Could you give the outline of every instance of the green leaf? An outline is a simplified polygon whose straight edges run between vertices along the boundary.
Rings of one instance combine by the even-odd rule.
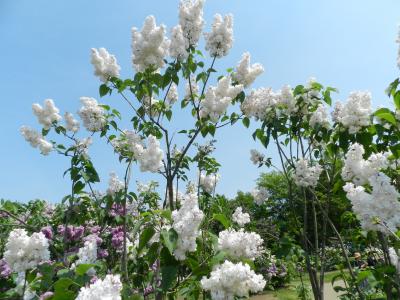
[[[219,264],[223,262],[224,261],[226,257],[226,253],[222,251],[219,252],[211,258],[210,265],[210,266],[214,266]]]
[[[168,120],[170,121],[172,116],[172,112],[173,111],[169,110],[165,112],[165,114]]]
[[[400,78],[397,78],[396,80],[391,83],[390,83],[389,87],[385,90],[386,93],[389,97],[395,93],[397,88],[400,83]]]
[[[224,214],[214,214],[213,217],[213,219],[220,222],[225,228],[226,229],[228,229],[231,225],[230,219],[229,221]]]
[[[201,130],[201,134],[204,138],[208,133],[208,129],[209,130],[208,126],[204,126]]]
[[[171,255],[173,255],[174,250],[175,250],[178,238],[178,236],[176,232],[172,229],[168,230],[162,230],[161,233],[162,240],[163,244],[167,247]]]
[[[45,136],[49,133],[50,129],[51,128],[48,129],[42,128],[42,135]]]
[[[97,265],[91,264],[81,264],[76,267],[75,272],[77,275],[82,276],[86,274],[87,272],[87,271],[96,266]]]
[[[249,127],[250,123],[250,119],[248,117],[244,117],[242,120],[243,125],[247,128]]]
[[[74,185],[73,189],[74,193],[76,193],[77,194],[81,192],[85,186],[85,184],[80,181],[77,181]]]
[[[208,131],[212,136],[214,136],[216,131],[216,127],[215,126],[211,124],[210,126],[209,124]]]
[[[171,287],[177,276],[178,267],[174,265],[170,265],[172,266],[167,266],[161,267],[162,279],[161,286],[163,291],[166,291]]]
[[[380,119],[386,120],[388,122],[394,125],[396,124],[396,119],[392,112],[388,109],[386,108],[383,108],[379,109],[373,114]]]
[[[400,91],[398,91],[394,94],[393,99],[394,97],[394,102],[396,109],[400,109]]]
[[[113,119],[111,122],[110,120],[110,125],[116,130],[118,130],[118,127],[115,121]]]
[[[139,242],[138,253],[140,253],[144,248],[153,236],[155,233],[155,231],[153,227],[148,227],[146,228],[145,228],[140,236]]]
[[[72,279],[68,278],[62,278],[55,282],[54,287],[54,295],[51,299],[62,300],[70,300],[75,299],[75,292],[74,292],[70,290],[69,289],[71,285],[76,284]]]
[[[106,95],[107,93],[111,92],[111,90],[106,84],[102,84],[101,86],[100,84],[99,91],[100,97],[102,97]]]

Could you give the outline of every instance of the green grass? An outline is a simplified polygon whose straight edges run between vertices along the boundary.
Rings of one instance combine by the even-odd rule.
[[[275,299],[282,300],[294,300],[298,299],[296,288],[298,286],[301,284],[300,278],[295,278],[286,286],[282,288],[272,291],[268,291],[262,295],[274,297]],[[325,273],[324,282],[328,284],[331,284],[332,278],[337,275],[340,274],[340,271],[333,271]],[[305,274],[303,278],[304,285],[309,287],[311,292],[311,287],[309,279],[307,274]],[[259,299],[262,299],[262,296],[260,296]]]

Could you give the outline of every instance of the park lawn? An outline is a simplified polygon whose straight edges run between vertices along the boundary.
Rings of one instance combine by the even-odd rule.
[[[258,297],[255,297],[255,299],[264,299],[263,295],[264,296],[271,296],[271,299],[276,298],[274,299],[283,300],[294,300],[298,299],[296,288],[298,286],[301,284],[300,278],[295,278],[286,286],[275,290],[273,291],[268,291]],[[340,271],[332,271],[330,272],[326,272],[324,279],[324,283],[330,285],[332,280],[334,276],[340,274]],[[312,293],[311,291],[311,287],[309,279],[307,274],[305,274],[303,278],[303,280],[304,284],[308,286],[310,289],[310,293]],[[270,299],[266,297],[265,299]]]

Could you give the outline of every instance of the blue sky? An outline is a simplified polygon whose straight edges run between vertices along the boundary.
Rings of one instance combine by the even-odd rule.
[[[90,47],[105,47],[117,57],[122,69],[121,75],[125,78],[133,75],[130,59],[130,30],[132,26],[141,27],[145,17],[150,14],[170,28],[178,22],[176,0],[119,1],[93,0],[80,1],[2,0],[0,4],[0,50],[2,69],[0,73],[1,91],[1,108],[0,131],[2,138],[0,150],[0,198],[24,201],[36,198],[57,202],[70,190],[69,181],[61,175],[68,165],[67,159],[57,155],[41,156],[37,150],[30,147],[19,134],[19,127],[24,124],[38,128],[37,123],[31,112],[31,103],[53,98],[62,112],[79,110],[79,96],[91,96],[98,98],[98,81],[89,62]],[[400,2],[393,0],[380,1],[368,0],[309,0],[305,1],[283,0],[207,0],[205,7],[206,28],[208,32],[214,13],[232,13],[234,17],[235,43],[229,55],[217,62],[216,68],[222,70],[235,65],[245,50],[252,54],[252,61],[262,63],[266,70],[253,87],[270,86],[277,89],[286,84],[294,85],[303,83],[313,75],[321,83],[339,88],[340,92],[336,99],[345,99],[351,90],[368,90],[372,92],[374,106],[390,104],[383,91],[394,78],[400,75],[396,66],[397,46],[395,41],[400,20]],[[220,172],[222,176],[217,191],[233,197],[238,190],[251,190],[260,171],[249,162],[249,149],[260,147],[251,138],[252,131],[239,125],[217,132],[218,145],[215,155],[222,165]],[[122,169],[110,148],[99,140],[90,151],[94,162],[104,182],[97,187],[104,190],[110,171],[115,170],[122,176]],[[126,112],[127,108],[118,97],[101,100]],[[138,172],[135,168],[132,180],[146,181],[154,177]],[[177,112],[178,126],[189,120],[181,112]],[[274,150],[268,150],[267,154],[274,156]]]

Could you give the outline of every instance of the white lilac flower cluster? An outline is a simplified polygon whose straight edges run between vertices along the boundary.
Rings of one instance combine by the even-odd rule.
[[[61,116],[59,114],[59,110],[55,105],[53,100],[51,99],[46,99],[44,100],[44,104],[43,108],[40,104],[36,103],[32,104],[32,109],[34,114],[37,118],[39,123],[44,126],[43,127],[43,128],[48,129],[52,126],[53,123],[57,123],[61,120]]]
[[[156,137],[150,134],[147,139],[146,146],[145,141],[138,133],[130,130],[124,130],[122,134],[119,137],[112,140],[112,144],[115,150],[120,153],[129,152],[129,157],[132,157],[138,160],[142,173],[147,171],[155,173],[162,167],[163,151],[160,147],[160,143]]]
[[[322,127],[329,127],[330,123],[329,124],[328,114],[324,105],[323,104],[319,104],[314,112],[311,113],[311,116],[309,122],[310,126],[314,128],[315,127],[318,125]]]
[[[371,230],[385,233],[389,230],[393,232],[400,226],[400,203],[398,199],[400,195],[390,181],[390,178],[386,175],[382,173],[373,174],[369,179],[369,183],[373,190],[368,194],[363,186],[356,186],[352,183],[347,183],[343,188],[346,193],[347,198],[352,202],[353,209],[360,221],[363,229],[367,231]]]
[[[186,59],[188,56],[188,51],[187,53],[188,45],[188,41],[189,40],[185,39],[181,25],[177,25],[171,29],[171,40],[169,52],[170,56],[177,59],[181,61]]]
[[[203,219],[204,213],[199,209],[197,196],[195,193],[186,194],[183,198],[181,209],[172,211],[173,226],[172,224],[173,229],[177,232],[178,236],[177,246],[174,252],[174,256],[179,260],[184,260],[186,257],[186,252],[192,252],[196,250],[196,237],[200,235],[199,227]]]
[[[158,26],[157,27],[155,17],[150,15],[145,19],[141,32],[135,27],[132,28],[132,62],[134,67],[137,72],[141,72],[150,67],[157,69],[161,68],[165,65],[164,58],[168,55],[170,42],[165,36],[166,29],[164,25]]]
[[[203,10],[204,0],[186,0],[180,2],[179,11],[179,24],[183,33],[183,35],[186,40],[186,50],[190,46],[194,46],[197,44],[201,34],[204,23],[203,14]]]
[[[90,237],[86,239],[86,240],[83,247],[79,248],[77,256],[78,256],[78,258],[74,263],[72,266],[73,269],[77,266],[81,264],[92,264],[96,263],[97,259],[97,241],[95,237]],[[88,275],[95,275],[96,272],[94,268],[90,268],[87,272]]]
[[[163,151],[160,147],[160,144],[158,140],[155,136],[151,135],[149,135],[147,139],[147,145],[140,156],[139,157],[140,169],[143,173],[147,171],[155,173],[156,172],[161,168],[162,164],[163,155]]]
[[[64,116],[66,127],[65,127],[67,131],[76,132],[78,132],[80,128],[80,124],[78,120],[74,119],[73,115],[71,113],[67,112],[64,115]]]
[[[110,54],[105,48],[101,48],[97,49],[93,48],[91,50],[91,62],[95,69],[94,74],[99,77],[102,82],[107,82],[110,77],[119,77],[120,66],[118,64],[116,59],[114,55]]]
[[[253,196],[254,200],[254,201],[257,205],[261,205],[265,203],[263,202],[266,202],[271,195],[271,194],[267,188],[261,187],[257,187],[252,190],[251,195]]]
[[[233,15],[225,15],[223,19],[219,13],[214,16],[214,21],[212,25],[212,31],[209,33],[205,33],[206,45],[205,47],[207,51],[209,51],[210,56],[215,57],[222,57],[227,55],[233,44]]]
[[[242,207],[237,207],[233,214],[232,215],[232,220],[236,223],[241,227],[250,222],[250,216],[248,213],[244,213]]]
[[[88,155],[88,151],[89,147],[93,142],[92,138],[91,137],[87,137],[80,140],[77,140],[76,146],[75,146],[78,152],[86,156]]]
[[[318,163],[315,163],[312,167],[307,159],[300,159],[294,163],[295,171],[294,169],[293,178],[294,180],[296,185],[304,187],[314,187],[318,184],[318,180],[323,169],[322,168]]]
[[[191,76],[190,81],[188,80],[185,87],[185,94],[184,99],[192,99],[192,93],[194,99],[199,92],[199,87],[194,76]]]
[[[104,299],[111,300],[121,300],[121,293],[123,286],[120,280],[120,275],[115,275],[109,274],[103,279],[97,279],[95,283],[92,284],[88,287],[82,287],[80,290],[76,300],[100,300]]]
[[[364,127],[370,125],[371,121],[371,115],[372,111],[371,106],[371,94],[368,92],[363,92],[359,91],[350,93],[349,97],[344,105],[339,102],[335,105],[335,109],[333,113],[333,120],[339,123],[348,129],[349,133],[353,134],[358,132]]]
[[[235,72],[232,75],[233,80],[237,81],[238,83],[243,85],[246,88],[252,84],[258,76],[262,74],[264,71],[264,69],[262,65],[258,63],[251,65],[250,64],[250,54],[249,52],[245,52],[242,56],[242,58],[239,62]]]
[[[248,117],[252,117],[258,120],[264,120],[270,112],[274,110],[281,101],[281,97],[280,93],[275,92],[270,88],[260,88],[252,91],[245,99],[241,105],[241,109],[244,114]]]
[[[390,263],[395,267],[398,274],[400,274],[400,259],[396,251],[393,247],[390,247],[389,250],[389,255]]]
[[[146,114],[147,114],[152,117],[155,118],[159,116],[160,112],[159,108],[161,107],[162,100],[156,99],[147,95],[145,95],[141,100],[143,108],[145,109]]]
[[[387,168],[389,164],[388,161],[388,153],[376,153],[372,154],[366,161],[363,157],[365,153],[364,147],[358,143],[354,143],[349,147],[348,151],[345,156],[344,165],[341,174],[342,178],[346,181],[351,181],[357,185],[363,185],[368,183],[370,177],[377,174],[379,170]]]
[[[201,188],[207,193],[211,194],[214,190],[220,178],[220,175],[218,174],[210,174],[208,175],[201,172],[199,182]]]
[[[49,243],[44,234],[40,232],[35,232],[30,237],[24,229],[14,229],[9,235],[5,246],[4,259],[7,263],[13,272],[24,272],[37,266],[41,262],[50,260]]]
[[[262,276],[255,273],[248,264],[239,263],[235,264],[229,261],[225,261],[223,264],[216,266],[214,270],[211,273],[209,278],[203,277],[201,281],[201,285],[204,290],[211,292],[211,296],[213,300],[232,300],[236,297],[248,297],[249,293],[250,292],[254,293],[262,291],[266,284],[266,282]]]
[[[125,186],[124,182],[120,180],[119,179],[115,172],[111,172],[110,175],[109,182],[109,186],[107,190],[107,194],[113,197],[120,192],[124,190]]]
[[[254,149],[251,149],[250,152],[251,156],[250,157],[251,162],[255,165],[260,165],[263,161],[265,157],[264,154],[263,154],[258,151]]]
[[[53,149],[53,144],[49,142],[38,132],[34,129],[31,128],[27,126],[21,126],[20,131],[25,140],[30,143],[31,146],[35,148],[39,148],[42,154],[44,155],[48,155]]]
[[[236,96],[242,91],[243,87],[242,85],[233,86],[231,82],[231,77],[225,77],[220,78],[216,87],[209,87],[205,94],[205,99],[201,102],[200,113],[200,117],[204,118],[209,116],[212,122],[217,122],[220,117],[225,113],[229,105]]]
[[[287,115],[289,116],[293,113],[297,112],[299,108],[296,104],[297,104],[297,100],[293,94],[293,92],[292,88],[288,85],[284,85],[279,92],[280,96],[280,103],[283,108],[282,109],[282,113]]]
[[[96,99],[89,97],[81,97],[80,99],[82,106],[78,112],[78,114],[82,120],[84,126],[88,131],[95,132],[101,131],[107,122],[105,114],[105,110],[99,105]]]
[[[167,102],[169,106],[172,106],[178,99],[178,89],[176,84],[174,82],[170,87],[166,97]]]
[[[134,131],[130,130],[124,130],[120,136],[112,140],[111,143],[116,151],[120,153],[123,152],[128,151],[134,158],[138,159],[143,152],[144,151],[144,147],[143,143],[142,138],[139,134]]]
[[[227,252],[231,257],[239,259],[249,259],[253,260],[261,255],[264,251],[263,246],[263,240],[260,235],[254,232],[245,232],[242,228],[238,231],[232,228],[219,232],[218,245],[218,249]]]

